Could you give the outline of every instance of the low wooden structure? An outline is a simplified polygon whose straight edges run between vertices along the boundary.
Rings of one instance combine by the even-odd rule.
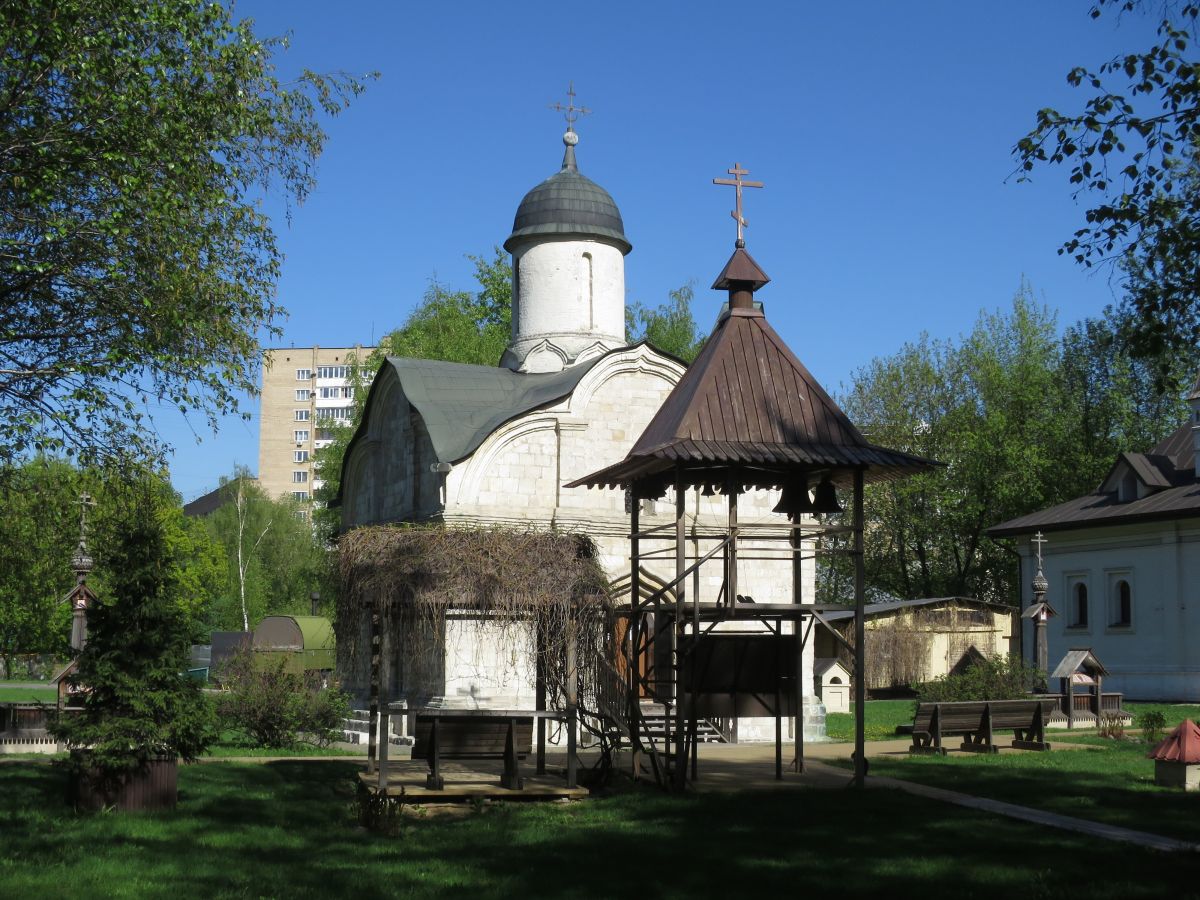
[[[72,769],[68,787],[69,802],[78,810],[96,811],[115,809],[126,811],[151,811],[175,809],[178,796],[178,760],[173,758],[150,759],[140,767],[117,776],[106,775],[100,768]],[[72,754],[87,754],[86,750],[74,750]]]
[[[412,751],[412,759],[427,759],[430,769],[426,785],[431,790],[444,790],[445,784],[441,772],[441,759],[503,759],[505,769],[499,783],[506,789],[519,791],[525,788],[519,762],[527,757],[533,736],[533,722],[539,719],[563,719],[559,713],[542,710],[510,710],[426,708],[413,711],[415,741]],[[568,750],[567,787],[576,787],[575,748]],[[387,763],[384,759],[380,764],[381,782],[387,784]]]
[[[943,702],[919,703],[914,717],[912,753],[947,753],[942,738],[952,735],[962,735],[965,739],[958,748],[963,751],[995,753],[999,751],[994,737],[997,731],[1014,731],[1014,739],[1010,742],[1013,748],[1031,750],[1049,750],[1050,746],[1045,740],[1045,727],[1055,706],[1054,701],[1038,699],[1017,699],[1011,700]]]

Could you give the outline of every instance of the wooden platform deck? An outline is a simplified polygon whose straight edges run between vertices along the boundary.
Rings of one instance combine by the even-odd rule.
[[[444,782],[443,790],[432,790],[426,787],[426,777],[430,769],[424,760],[389,760],[387,795],[400,795],[402,788],[405,797],[411,802],[420,804],[461,802],[475,800],[538,801],[587,798],[590,792],[584,787],[568,788],[560,768],[549,768],[545,775],[537,775],[531,766],[521,767],[525,785],[523,791],[500,787],[503,762],[486,760],[464,762],[446,761],[441,763],[441,772]],[[373,794],[379,791],[378,774],[359,772],[359,779]]]

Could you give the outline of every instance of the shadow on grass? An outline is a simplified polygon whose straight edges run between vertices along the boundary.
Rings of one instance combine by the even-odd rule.
[[[45,767],[13,766],[0,769],[0,837],[3,890],[14,896],[298,896],[603,897],[624,893],[645,897],[704,897],[719,893],[793,895],[800,889],[849,896],[941,895],[953,884],[956,896],[971,897],[1156,897],[1172,886],[1191,891],[1194,859],[1121,847],[1122,866],[1115,872],[1095,862],[1108,849],[1071,834],[1053,833],[888,791],[803,791],[670,797],[649,790],[573,804],[507,804],[458,820],[415,818],[400,837],[384,838],[357,829],[351,807],[357,764],[325,761],[203,765],[182,769],[180,807],[175,813],[77,816],[63,807],[63,772]]]
[[[1146,758],[1147,746],[1139,743],[1111,743],[1099,749],[980,756],[954,753],[947,757],[883,757],[872,761],[871,774],[890,776],[1100,822],[1200,843],[1200,795],[1154,785],[1154,762]]]

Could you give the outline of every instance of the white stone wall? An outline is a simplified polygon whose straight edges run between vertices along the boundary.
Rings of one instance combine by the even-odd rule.
[[[535,666],[531,651],[532,639],[530,629],[519,627],[504,628],[494,622],[454,618],[446,622],[445,651],[445,684],[444,695],[448,704],[477,708],[532,709],[535,702]]]
[[[1123,691],[1128,699],[1200,701],[1200,652],[1195,637],[1200,631],[1200,522],[1174,521],[1049,533],[1043,549],[1045,575],[1050,586],[1046,599],[1059,614],[1047,624],[1048,661],[1052,670],[1069,648],[1091,648],[1109,673],[1104,682],[1106,690]],[[1132,621],[1128,627],[1111,625],[1116,580],[1129,580],[1132,597]],[[1026,537],[1021,545],[1023,605],[1032,602],[1031,582],[1037,566]],[[1089,611],[1087,627],[1073,627],[1072,592],[1075,583],[1087,585]],[[1031,661],[1034,653],[1033,624],[1023,619],[1024,657]]]
[[[587,351],[599,344],[606,349],[624,344],[625,312],[624,257],[617,247],[599,241],[568,238],[555,240],[551,238],[517,248],[514,257],[514,288],[512,351],[517,360],[525,361],[524,371],[553,371],[580,358],[591,358]]]

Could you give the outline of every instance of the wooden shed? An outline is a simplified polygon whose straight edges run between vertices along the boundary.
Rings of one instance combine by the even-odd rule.
[[[949,674],[971,659],[1009,654],[1018,614],[1016,607],[965,597],[940,597],[874,603],[864,606],[867,666],[866,679],[868,691],[902,689]],[[819,629],[816,635],[816,658],[839,657],[846,665],[851,661],[831,633]],[[827,613],[825,619],[846,638],[850,639],[853,622],[853,609]]]

